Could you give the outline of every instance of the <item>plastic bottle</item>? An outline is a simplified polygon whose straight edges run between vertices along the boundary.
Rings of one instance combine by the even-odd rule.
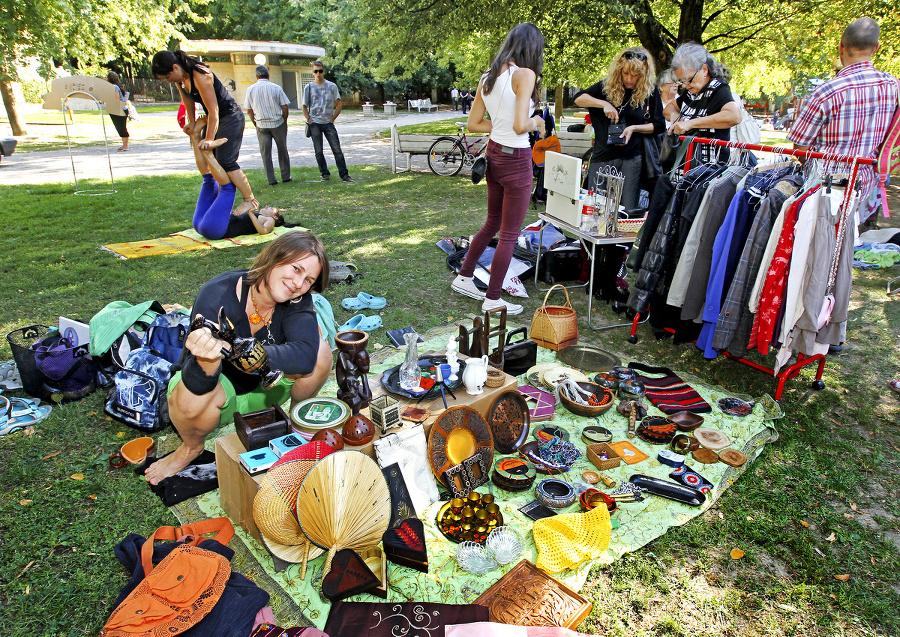
[[[596,229],[596,222],[594,214],[594,202],[595,200],[593,191],[589,190],[587,195],[584,200],[582,207],[582,214],[580,228],[581,231],[587,233],[593,233]]]

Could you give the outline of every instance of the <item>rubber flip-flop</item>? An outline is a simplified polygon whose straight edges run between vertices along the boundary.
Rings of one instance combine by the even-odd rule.
[[[343,308],[350,310],[371,309],[383,309],[386,305],[386,299],[382,297],[376,297],[361,291],[356,297],[343,299],[341,304]]]

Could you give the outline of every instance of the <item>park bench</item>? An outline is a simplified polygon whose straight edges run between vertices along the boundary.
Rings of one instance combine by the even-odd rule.
[[[420,113],[424,107],[427,113],[433,110],[438,110],[438,105],[434,105],[429,98],[424,99],[410,100],[408,102],[408,110],[410,111],[415,107]]]
[[[391,143],[392,147],[391,160],[391,168],[393,173],[402,172],[409,172],[411,169],[411,157],[414,155],[427,155],[434,141],[440,137],[444,137],[447,135],[430,135],[399,133],[396,124],[391,126]],[[398,171],[398,166],[397,157],[398,153],[406,156],[406,168]]]
[[[411,171],[411,156],[416,155],[427,155],[434,141],[440,137],[444,137],[448,135],[430,135],[399,133],[395,124],[391,128],[391,143],[392,147],[391,162],[392,173]],[[592,147],[593,141],[589,133],[575,133],[564,131],[556,131],[560,141],[562,153],[582,158]],[[397,154],[405,155],[406,165],[405,169],[398,169]]]
[[[3,156],[9,156],[13,154],[17,145],[17,140],[14,138],[7,138],[3,139],[0,139],[0,159],[1,161]]]

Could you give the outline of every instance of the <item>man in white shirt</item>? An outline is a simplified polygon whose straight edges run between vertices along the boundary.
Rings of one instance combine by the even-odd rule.
[[[272,155],[272,145],[273,139],[277,148],[279,166],[283,183],[292,181],[289,155],[287,145],[287,124],[289,99],[281,87],[269,81],[269,71],[266,66],[261,65],[256,68],[257,81],[246,90],[245,108],[256,129],[262,159],[269,185],[274,185],[278,183],[275,177]]]
[[[330,174],[323,152],[323,137],[327,140],[332,151],[341,180],[348,183],[355,182],[349,175],[334,122],[342,111],[342,103],[337,85],[324,79],[324,64],[320,61],[314,61],[312,67],[315,81],[304,86],[302,107],[304,116],[309,127],[318,167],[321,174],[321,182],[330,180]]]
[[[451,98],[454,112],[458,108],[459,92],[457,88],[453,87],[451,90]]]

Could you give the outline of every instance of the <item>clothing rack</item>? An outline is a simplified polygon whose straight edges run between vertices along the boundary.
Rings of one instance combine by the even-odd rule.
[[[813,159],[820,159],[837,163],[855,163],[859,165],[875,165],[875,159],[810,151],[781,147],[727,141],[708,138],[680,136],[680,141],[687,141],[689,145],[685,155],[684,166],[689,166],[693,155],[694,144],[704,144],[744,150],[755,151]],[[778,380],[774,398],[780,401],[786,381],[798,376],[802,368],[813,364],[817,365],[815,379],[811,386],[815,390],[824,389],[825,385],[822,378],[826,361],[826,354],[805,355],[798,353],[797,361],[792,365],[784,367],[778,372],[770,368],[748,359],[731,355],[726,350],[720,353],[728,358],[770,375]],[[634,316],[628,341],[633,344],[638,342],[636,331],[642,315],[638,313]]]

